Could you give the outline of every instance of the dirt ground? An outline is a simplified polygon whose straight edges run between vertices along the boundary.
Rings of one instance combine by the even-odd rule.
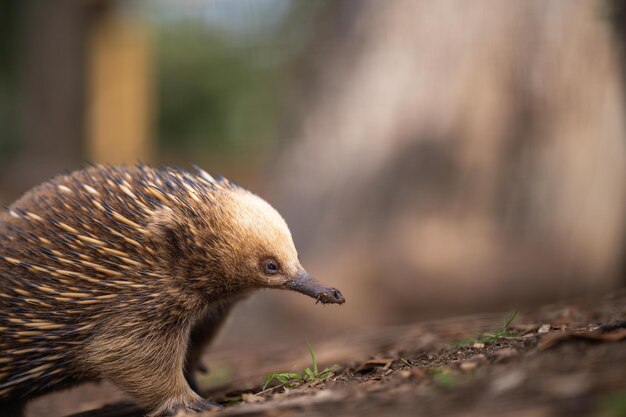
[[[215,378],[221,371],[217,367],[211,376],[200,378],[201,384],[214,386],[206,394],[225,407],[221,410],[204,412],[202,416],[350,416],[354,415],[425,416],[510,416],[521,417],[564,416],[626,416],[626,292],[619,292],[605,297],[556,305],[525,311],[510,312],[464,317],[358,332],[316,346],[315,351],[320,368],[336,365],[334,373],[324,381],[298,382],[289,387],[275,381],[263,389],[263,379],[272,372],[297,371],[312,367],[311,360],[301,346],[283,346],[272,351],[237,358],[236,363],[240,373],[226,378]],[[141,416],[143,412],[129,402],[113,404],[97,410],[73,415],[82,417]],[[209,357],[210,367],[220,359]]]

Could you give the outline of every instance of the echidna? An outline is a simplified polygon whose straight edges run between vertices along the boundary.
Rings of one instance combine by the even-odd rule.
[[[337,289],[326,287],[307,274],[300,264],[288,227],[280,215],[263,199],[225,179],[215,179],[199,168],[196,172],[167,168],[134,167],[94,167],[61,176],[32,189],[0,215],[0,416],[19,416],[26,401],[32,397],[90,380],[108,379],[146,406],[152,416],[172,415],[179,411],[200,411],[216,405],[196,394],[185,381],[184,368],[192,329],[195,334],[194,348],[208,340],[228,313],[231,304],[257,288],[293,289],[325,303],[344,303],[344,298]],[[189,360],[195,363],[197,354]]]

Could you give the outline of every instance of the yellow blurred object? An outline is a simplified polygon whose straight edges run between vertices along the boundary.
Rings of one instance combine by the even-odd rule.
[[[153,79],[152,81],[151,39],[148,27],[140,21],[127,19],[115,13],[103,12],[98,17],[98,21],[94,24],[88,41],[87,100],[88,107],[86,156],[90,161],[100,163],[134,163],[138,161],[150,161],[153,151],[151,132]]]

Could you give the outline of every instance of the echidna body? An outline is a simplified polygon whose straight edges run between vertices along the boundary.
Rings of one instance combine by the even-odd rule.
[[[281,216],[264,200],[224,179],[216,180],[201,169],[196,173],[166,168],[155,169],[144,166],[130,167],[94,167],[56,178],[33,189],[12,205],[0,216],[0,415],[16,415],[27,399],[47,392],[89,380],[108,379],[133,396],[155,415],[170,415],[180,411],[202,410],[212,406],[189,388],[183,372],[192,328],[199,325],[205,327],[195,339],[201,344],[224,318],[233,302],[256,288],[279,288],[299,291],[326,303],[344,303],[340,291],[321,285],[306,273],[300,264],[289,230]]]

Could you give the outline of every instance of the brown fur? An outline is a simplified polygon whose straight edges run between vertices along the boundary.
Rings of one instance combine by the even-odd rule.
[[[189,388],[183,373],[186,355],[192,356],[189,366],[194,366],[199,357],[197,350],[210,339],[234,302],[255,288],[279,287],[302,270],[288,228],[279,214],[260,198],[226,180],[215,180],[202,170],[198,174],[185,171],[136,167],[95,167],[56,178],[28,192],[0,216],[0,409],[17,408],[34,396],[85,381],[106,378],[136,398],[155,415],[170,415],[181,409],[190,411],[206,409],[207,403]],[[270,276],[263,273],[262,263],[271,256],[281,264],[280,273]],[[187,353],[190,334],[195,325],[191,353]]]

